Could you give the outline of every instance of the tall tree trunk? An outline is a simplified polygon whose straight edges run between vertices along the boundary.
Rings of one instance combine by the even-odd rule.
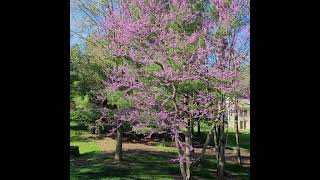
[[[193,137],[194,133],[194,120],[195,119],[191,118],[191,128],[190,126],[191,130],[191,134]]]
[[[218,167],[219,161],[219,150],[220,152],[219,143],[219,128],[218,130],[219,123],[217,122],[213,122],[214,130],[213,135],[214,133],[213,141],[214,139],[214,146],[216,158],[217,169],[217,173],[218,175],[218,171],[219,165]],[[218,103],[217,101],[217,112],[219,112],[220,108],[219,104]],[[221,115],[217,114],[218,122],[220,118],[219,116]]]
[[[222,123],[219,128],[220,128],[220,139],[219,137],[220,145],[219,156],[220,160],[219,158],[218,169],[218,178],[222,180],[224,179],[224,174],[225,158],[225,154],[224,137],[224,123]]]
[[[228,122],[227,124],[226,128],[227,126],[226,130],[225,135],[226,133],[226,137],[225,140],[226,138],[225,143],[225,147],[229,146],[228,145],[228,133],[229,135],[228,130]]]
[[[184,180],[185,180],[187,175],[186,174],[186,163],[183,161],[179,161],[179,163],[181,174]],[[179,147],[178,138],[179,137],[175,136],[175,143],[178,150],[179,159],[181,157],[183,157],[183,152],[180,146]]]
[[[201,153],[198,157],[197,161],[193,164],[196,165],[198,165],[202,160],[204,157],[208,144],[209,145],[211,138],[213,141],[212,140],[214,148],[214,149],[218,149],[216,147],[216,141],[214,137],[217,137],[214,134],[216,133],[215,129],[216,125],[215,121],[217,120],[218,116],[218,107],[217,107],[214,109],[215,117],[210,120],[212,121],[208,121],[208,126],[210,126],[210,128],[205,141],[203,145]],[[198,128],[200,129],[200,121],[198,121]],[[199,133],[201,131],[199,130],[198,130]]]
[[[185,150],[186,166],[186,180],[192,179],[191,178],[191,161],[190,157],[191,151],[190,152],[191,142],[191,134],[189,126],[190,128],[190,121],[187,117],[185,120],[185,121],[188,125],[187,129],[186,127],[185,138],[185,144],[186,142]]]
[[[123,157],[122,145],[123,135],[123,129],[121,125],[118,129],[117,127],[117,133],[116,144],[115,159],[117,161],[122,161]]]
[[[201,130],[200,123],[200,119],[198,119],[197,124],[197,135],[200,136],[201,135],[201,131],[200,128]]]
[[[217,179],[222,180],[224,179],[224,175],[225,159],[225,129],[226,111],[225,101],[224,97],[221,104],[221,108],[223,111],[220,117],[219,116],[219,121],[216,126],[216,136],[218,137],[215,137],[217,145],[216,146],[217,167]]]
[[[225,148],[227,148],[228,138],[228,122],[226,126],[225,137],[225,146],[224,144]],[[226,163],[225,160],[224,163]]]
[[[236,125],[235,129],[236,127],[235,131],[236,143],[237,159],[239,165],[241,165],[241,155],[240,150],[239,135],[239,118],[238,120],[239,113],[238,100],[236,100],[235,111],[236,115],[235,113],[235,127]]]
[[[218,127],[219,125],[215,123],[214,126],[214,134],[215,150],[216,158],[217,170],[217,174],[218,176],[218,172],[220,156],[218,155],[220,155],[219,140],[220,134],[219,136],[219,131]]]
[[[201,154],[199,156],[199,158],[198,158],[196,163],[194,164],[197,165],[202,160],[204,156],[208,145],[209,145],[212,135],[213,137],[214,122],[211,126],[211,127],[208,133],[204,144],[202,148]]]
[[[229,133],[228,132],[230,120],[231,103],[229,102],[227,105],[228,108],[226,112],[226,125],[225,129],[226,127],[225,137],[226,135],[225,140],[225,147],[229,146],[228,145],[228,137]]]
[[[190,134],[190,145],[193,147],[193,141],[192,143],[193,135],[193,123],[194,119],[192,118],[191,113],[189,119],[189,123],[190,127],[189,125],[190,132],[189,130]],[[194,151],[194,147],[193,149],[192,147],[191,154],[193,156],[195,152]]]

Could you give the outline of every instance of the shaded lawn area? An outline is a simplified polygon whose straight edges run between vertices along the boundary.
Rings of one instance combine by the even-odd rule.
[[[123,180],[130,179],[157,179],[161,180],[174,179],[180,179],[180,171],[178,163],[171,162],[171,159],[177,158],[176,153],[164,152],[153,152],[138,150],[130,150],[125,152],[124,157],[124,162],[119,164],[119,163],[113,161],[114,154],[96,151],[82,154],[79,158],[70,161],[71,169],[71,179],[119,179]],[[202,164],[193,169],[193,175],[194,179],[215,179],[215,162],[214,157],[208,156]],[[227,164],[226,170],[238,175],[239,175],[240,179],[249,179],[248,175],[249,173],[249,167],[240,167],[237,165]]]
[[[71,179],[172,179],[171,176],[179,174],[179,169],[176,165],[167,161],[176,157],[175,153],[152,152],[136,150],[125,151],[124,162],[119,164],[119,163],[113,161],[114,155],[113,153],[94,152],[86,153],[79,158],[74,161],[70,161],[71,169]]]
[[[71,124],[70,135],[70,145],[74,145],[79,146],[81,156],[70,160],[70,179],[75,180],[105,179],[106,180],[133,180],[131,179],[139,180],[160,179],[158,180],[180,179],[180,171],[178,163],[172,162],[172,159],[177,158],[177,153],[173,152],[164,152],[146,151],[138,149],[124,151],[124,162],[119,164],[113,160],[114,154],[110,152],[104,152],[97,142],[100,138],[90,134],[85,127],[75,124]],[[215,156],[211,155],[207,155],[204,162],[198,166],[193,168],[193,179],[215,179],[215,171],[216,167]],[[249,179],[250,166],[241,167],[235,164],[227,163],[226,170],[239,177],[234,179],[242,179],[244,180]],[[250,133],[242,133],[239,140],[242,142],[241,147],[250,151],[249,143],[250,139]],[[229,130],[228,143],[231,148],[235,143],[234,132]]]
[[[243,130],[241,131],[240,132],[239,140],[240,144],[240,148],[243,150],[247,150],[246,151],[250,152],[250,131],[248,130]],[[227,135],[228,138],[227,143],[227,147],[235,148],[236,146],[235,130],[233,129],[229,129]]]

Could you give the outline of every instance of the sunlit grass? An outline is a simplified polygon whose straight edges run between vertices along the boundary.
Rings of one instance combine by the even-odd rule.
[[[100,149],[98,145],[94,142],[93,141],[89,142],[85,142],[81,141],[81,138],[77,139],[76,137],[81,137],[84,133],[78,130],[79,131],[71,129],[70,130],[70,139],[71,137],[72,141],[70,141],[70,146],[78,146],[79,148],[80,154],[82,154],[95,151],[99,151]],[[69,126],[74,127],[79,125],[73,122],[69,124],[71,125]]]

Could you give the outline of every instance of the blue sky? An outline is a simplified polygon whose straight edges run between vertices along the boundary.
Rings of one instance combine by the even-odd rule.
[[[75,44],[83,43],[81,42],[83,41],[79,38],[78,38],[75,36],[70,32],[70,47],[74,45]],[[70,21],[70,28],[71,30],[76,29],[76,26],[73,24],[75,23]]]
[[[77,24],[76,19],[79,21],[82,17],[83,15],[81,11],[75,11],[71,9],[70,10],[70,30],[77,32],[81,35],[81,36],[86,37],[88,33],[82,32],[79,29],[76,24]],[[84,40],[76,35],[70,32],[70,47],[74,45],[74,44],[78,44],[82,45],[84,44]],[[237,35],[241,38],[245,38],[245,37],[244,33],[240,33]],[[246,46],[249,47],[250,45],[250,40]],[[215,59],[211,58],[210,57],[209,61],[213,61]],[[248,18],[248,23],[249,21],[249,16]]]
[[[77,24],[76,19],[78,20],[81,19],[82,13],[78,11],[73,11],[71,8],[70,11],[70,47],[74,45],[75,44],[83,44],[84,42],[83,38],[79,38],[78,36],[73,34],[71,31],[80,32],[79,28],[78,28],[76,24]],[[82,32],[83,33],[79,33],[82,34],[80,35],[86,37],[86,34]]]

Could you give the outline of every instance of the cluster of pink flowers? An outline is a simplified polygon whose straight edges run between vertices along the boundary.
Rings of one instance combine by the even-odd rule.
[[[143,83],[142,82],[138,82],[134,74],[135,73],[130,72],[129,68],[125,66],[121,66],[113,69],[112,73],[110,74],[108,79],[105,83],[105,85],[113,91],[115,91],[119,90],[120,87],[126,87],[126,91],[132,90],[135,89],[140,89],[144,87]]]

